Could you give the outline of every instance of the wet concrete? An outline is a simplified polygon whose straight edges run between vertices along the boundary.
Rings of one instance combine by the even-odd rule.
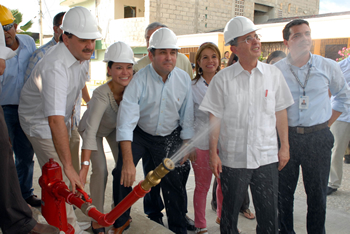
[[[344,164],[344,174],[343,183],[340,189],[328,197],[327,208],[327,216],[326,227],[327,233],[348,234],[350,229],[350,164]],[[166,234],[171,232],[167,229],[150,220],[144,215],[143,210],[142,200],[138,200],[132,208],[131,215],[133,219],[130,229],[124,232],[125,234],[132,233]],[[295,210],[294,215],[295,229],[296,233],[306,233],[306,197],[302,181],[300,178],[295,195]],[[104,207],[106,213],[111,210],[112,198],[112,177],[111,173],[114,167],[114,160],[107,143],[104,141],[106,155],[108,160],[108,164],[109,174]],[[210,202],[211,200],[211,189],[208,194],[206,213],[207,224],[209,233],[220,233],[219,229],[219,225],[215,223],[216,213],[211,210]],[[193,169],[191,171],[187,185],[188,199],[188,216],[194,219],[193,202],[193,193],[195,187]],[[247,219],[240,215],[238,227],[244,233],[251,234],[255,233],[256,221]],[[34,179],[35,193],[40,197],[40,188],[37,182],[41,174],[37,161],[35,161],[35,168]],[[89,218],[82,214],[80,210],[75,210],[79,221],[85,223],[88,227]],[[142,164],[137,165],[137,175],[135,185],[143,179]],[[89,193],[89,176],[85,189]],[[250,209],[254,212],[254,207],[251,201]],[[91,233],[90,229],[86,230]],[[189,231],[187,233],[195,233]],[[164,217],[165,224],[167,223]],[[165,211],[163,211],[165,216]]]

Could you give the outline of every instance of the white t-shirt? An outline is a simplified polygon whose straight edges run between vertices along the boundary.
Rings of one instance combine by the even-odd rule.
[[[278,155],[275,112],[285,109],[294,103],[293,99],[282,73],[276,67],[258,62],[257,67],[252,70],[251,74],[243,69],[239,62],[233,65],[220,71],[212,80],[199,109],[204,111],[208,111],[221,120],[221,126],[218,147],[219,151],[219,155],[223,165],[232,168],[242,168],[255,169],[261,166],[273,163],[278,161]]]
[[[195,135],[192,139],[194,140],[194,147],[195,147],[202,150],[209,150],[209,113],[205,111],[205,112],[202,111],[198,109],[207,91],[208,87],[204,82],[205,81],[203,77],[199,77],[201,78],[198,81],[194,80],[192,82],[192,89],[194,108],[194,125]]]
[[[81,63],[74,57],[63,43],[59,43],[53,47],[35,67],[30,77],[27,81],[22,89],[19,106],[19,116],[21,125],[23,130],[27,135],[44,139],[48,139],[52,138],[50,128],[48,122],[48,117],[56,115],[63,116],[69,133],[70,129],[71,117],[73,113],[73,109],[77,99],[88,78],[88,71],[87,60]]]

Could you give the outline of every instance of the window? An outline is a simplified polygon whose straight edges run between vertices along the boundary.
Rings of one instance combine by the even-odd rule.
[[[136,7],[132,6],[124,6],[124,18],[131,18],[136,17]]]

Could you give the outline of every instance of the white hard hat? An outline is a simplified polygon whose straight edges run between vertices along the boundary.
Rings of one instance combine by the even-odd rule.
[[[70,33],[82,39],[97,39],[102,37],[98,25],[93,16],[89,10],[83,7],[79,6],[78,6],[68,10],[63,19],[62,24],[60,27],[63,31]]]
[[[231,45],[228,43],[238,37],[242,36],[254,31],[258,30],[258,29],[251,20],[243,16],[239,16],[232,18],[226,25],[224,31],[225,46]]]
[[[163,27],[158,29],[152,34],[150,38],[149,45],[148,49],[153,49],[151,48],[158,49],[179,49],[181,48],[177,46],[177,38],[175,34],[172,30]]]
[[[105,53],[104,60],[102,61],[106,62],[113,61],[113,62],[124,63],[130,63],[135,64],[133,51],[130,46],[123,42],[119,41],[114,43],[108,47]]]

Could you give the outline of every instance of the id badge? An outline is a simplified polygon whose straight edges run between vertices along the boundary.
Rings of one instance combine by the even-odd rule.
[[[309,101],[309,97],[307,96],[300,96],[299,99],[299,109],[308,109]]]

